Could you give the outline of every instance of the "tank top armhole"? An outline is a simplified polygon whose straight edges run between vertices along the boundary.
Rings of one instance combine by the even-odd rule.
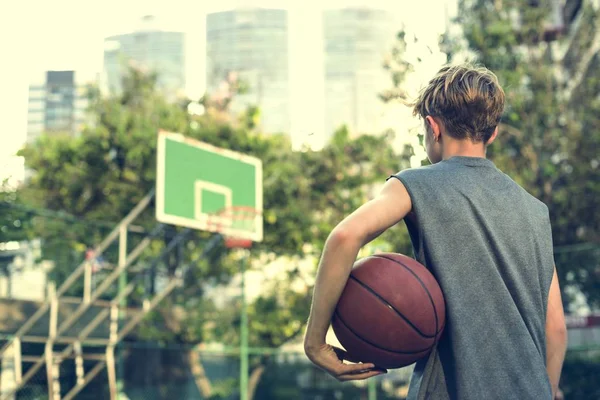
[[[422,264],[427,267],[424,249],[424,237],[421,226],[419,222],[418,201],[412,189],[410,182],[399,174],[391,175],[385,180],[387,181],[394,178],[401,182],[406,189],[411,199],[412,209],[410,214],[414,214],[414,220],[411,220],[408,216],[403,219],[411,236],[416,233],[417,238],[416,242],[417,244],[415,254],[416,259]]]

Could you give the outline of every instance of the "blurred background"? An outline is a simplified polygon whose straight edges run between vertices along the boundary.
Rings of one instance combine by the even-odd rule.
[[[0,68],[1,129],[0,142],[0,399],[404,399],[411,366],[365,382],[340,384],[312,366],[301,349],[317,261],[328,233],[345,215],[370,198],[390,174],[426,163],[419,120],[413,117],[408,104],[444,62],[475,61],[495,71],[508,95],[498,141],[487,152],[497,166],[550,207],[556,259],[569,331],[569,347],[561,384],[566,399],[600,399],[600,92],[600,0],[425,0],[414,2],[325,0],[318,3],[294,1],[118,1],[33,0],[15,3],[4,15],[0,30],[4,56]],[[154,208],[157,133],[160,128],[263,160],[264,240],[248,252],[226,248],[220,235],[156,223]],[[365,248],[360,255],[386,251],[413,254],[406,229],[401,223]],[[240,367],[240,354],[248,353],[248,373]],[[240,394],[240,380],[248,390]]]

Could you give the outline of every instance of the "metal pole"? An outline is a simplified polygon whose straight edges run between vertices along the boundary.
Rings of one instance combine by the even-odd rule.
[[[245,274],[246,264],[249,252],[246,250],[241,262],[241,327],[240,350],[240,400],[248,400],[248,373],[249,375],[248,366],[248,321],[245,286]]]
[[[118,399],[123,390],[124,362],[122,349],[117,349],[118,359],[118,367],[116,370],[116,395],[114,398]],[[126,264],[127,256],[127,231],[126,226],[123,226],[120,232],[119,241],[119,257],[118,262],[120,268]],[[118,288],[118,292],[120,296],[124,292],[127,285],[127,272],[125,268],[119,277]],[[120,311],[118,316],[119,322],[124,324],[126,316],[125,311],[127,304],[126,296],[122,296],[120,303]],[[114,348],[111,352],[112,364],[114,368]],[[111,398],[113,398],[113,393],[111,393]]]
[[[114,345],[110,344],[106,349],[106,363],[109,386],[110,400],[117,400],[119,393],[117,389],[117,382],[115,366]]]
[[[113,242],[120,232],[120,227],[123,225],[127,226],[145,210],[154,197],[154,189],[149,194],[144,197],[136,206],[106,238],[102,242],[99,246],[94,249],[94,254],[99,255]],[[22,325],[14,335],[17,338],[25,335],[43,315],[47,312],[50,307],[50,300],[48,300]],[[88,261],[84,261],[62,284],[55,295],[60,298],[78,279],[84,272],[85,265]],[[12,345],[9,340],[0,350],[0,356]]]
[[[370,379],[368,379],[368,400],[376,400],[377,398],[377,388],[376,381],[372,378]]]
[[[122,267],[126,264],[127,260],[127,227],[123,225],[120,231],[119,242],[119,253],[118,266]],[[119,294],[123,292],[124,289],[127,285],[127,273],[124,269],[119,277]],[[124,296],[121,300],[121,304],[122,310],[126,307],[126,299]]]
[[[14,363],[15,373],[15,378],[14,378],[16,385],[20,384],[22,380],[22,361],[21,342],[20,338],[15,338],[13,341]]]
[[[75,386],[64,396],[63,400],[72,400],[105,366],[107,362],[106,355],[92,368],[84,378],[83,383]],[[173,290],[176,285],[181,284],[180,280],[176,279],[172,279],[164,290],[155,296],[150,303],[148,309],[145,311],[149,312]],[[139,313],[131,319],[122,329],[118,334],[114,343],[117,343],[123,339],[127,334],[131,332],[135,327],[143,318],[143,313]],[[109,346],[114,345],[109,342]]]
[[[92,266],[93,258],[85,264],[84,269],[84,279],[83,302],[88,303],[90,302],[92,287]],[[92,257],[96,257],[95,253]]]
[[[49,336],[45,346],[45,357],[47,376],[48,395],[49,399],[55,399],[57,393],[60,393],[60,388],[56,386],[60,384],[59,375],[59,366],[54,362],[53,345],[57,335],[58,307],[59,303],[55,291],[51,296],[50,306],[49,327]]]

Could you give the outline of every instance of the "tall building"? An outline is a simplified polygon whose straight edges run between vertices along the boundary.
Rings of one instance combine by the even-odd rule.
[[[25,300],[43,300],[46,296],[48,280],[48,273],[53,267],[53,263],[48,261],[38,261],[41,257],[41,243],[39,239],[25,242],[4,242],[0,243],[0,298],[7,298]]]
[[[86,90],[84,85],[76,80],[75,71],[47,71],[43,82],[32,84],[29,88],[28,113],[27,142],[35,141],[42,133],[53,134],[67,134],[75,136],[79,133],[83,125],[87,104]]]
[[[185,33],[162,30],[153,16],[147,16],[142,19],[140,27],[133,32],[109,37],[105,39],[104,54],[104,70],[103,83],[104,89],[113,92],[120,92],[122,79],[125,74],[130,63],[158,74],[158,87],[164,91],[166,95],[170,97],[180,95],[185,89]]]
[[[392,14],[387,11],[361,7],[330,10],[324,11],[325,91],[325,135],[332,135],[334,131],[342,125],[346,125],[352,133],[375,133],[384,128],[381,122],[384,106],[377,94],[390,86],[390,77],[382,66],[385,55],[390,51],[399,28],[395,22]]]
[[[288,50],[288,16],[286,10],[249,8],[207,14],[206,27],[206,86],[209,94],[218,92],[224,81],[233,73],[247,86],[247,93],[236,96],[231,107],[233,112],[241,112],[250,105],[257,105],[261,111],[260,129],[266,133],[290,132]]]

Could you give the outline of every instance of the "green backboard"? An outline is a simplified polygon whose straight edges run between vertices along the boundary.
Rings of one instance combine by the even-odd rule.
[[[185,137],[180,134],[160,131],[158,135],[156,193],[156,218],[159,222],[214,232],[218,231],[228,236],[260,242],[263,238],[262,199],[262,162],[257,158],[217,147]]]

